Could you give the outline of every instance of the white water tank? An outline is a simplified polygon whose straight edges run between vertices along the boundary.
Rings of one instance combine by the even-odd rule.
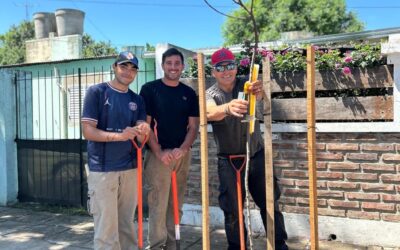
[[[44,12],[38,12],[33,15],[35,31],[35,37],[36,39],[40,39],[49,37],[49,33],[52,32],[57,32],[55,19],[55,15],[54,13]]]
[[[56,10],[55,15],[57,26],[58,36],[74,35],[77,34],[82,35],[83,33],[83,24],[85,13],[82,11],[75,9],[60,9]]]

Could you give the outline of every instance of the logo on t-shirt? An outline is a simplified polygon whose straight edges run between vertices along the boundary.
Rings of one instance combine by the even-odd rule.
[[[130,102],[129,105],[129,109],[133,111],[136,111],[137,109],[137,104],[134,102]]]
[[[109,105],[107,106],[111,106],[111,103],[109,102],[109,98],[107,98],[104,104],[104,106]]]
[[[182,96],[182,98],[185,102],[187,99],[187,97],[186,96]]]

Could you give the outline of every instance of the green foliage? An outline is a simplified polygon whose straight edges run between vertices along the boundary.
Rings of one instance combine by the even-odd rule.
[[[354,32],[363,30],[364,26],[362,22],[358,20],[354,12],[346,12],[345,0],[284,0],[254,0],[254,10],[255,18],[260,30],[260,41],[276,40],[280,38],[280,33],[291,31],[305,31],[312,32],[317,35],[334,34],[348,32]],[[254,40],[254,34],[247,14],[241,7],[228,14],[237,18],[227,18],[222,28],[222,32],[225,39],[225,45],[238,44],[243,43],[243,39],[247,39]],[[246,1],[248,6],[250,1]]]
[[[152,45],[148,43],[146,43],[146,51],[150,52],[151,51],[155,51],[155,46]]]
[[[185,77],[192,78],[197,78],[198,76],[197,58],[195,55],[194,57],[190,57],[186,59],[187,66],[182,74],[182,78],[187,78]],[[205,74],[206,76],[210,76],[211,75],[212,67],[208,62],[206,65],[205,63]],[[209,61],[209,58],[208,59]]]
[[[0,34],[0,65],[5,65],[23,63],[26,57],[25,49],[26,49],[25,45],[25,41],[29,40],[34,38],[34,27],[33,22],[22,21],[18,26],[12,25],[10,29],[4,34]]]
[[[345,74],[351,74],[351,68],[358,67],[366,68],[367,67],[373,67],[386,64],[386,59],[380,54],[380,44],[372,44],[366,42],[362,43],[353,43],[349,46],[338,48],[328,48],[328,46],[320,47],[314,46],[315,52],[315,61],[317,70],[331,70],[329,71],[341,70]],[[262,58],[269,57],[271,64],[271,70],[277,72],[293,72],[306,70],[306,52],[304,48],[287,47],[268,50],[264,48],[259,49],[255,58],[255,63],[262,65]],[[243,50],[240,54],[236,55],[236,62],[238,66],[238,75],[248,75],[252,56],[251,44],[247,41],[243,46]],[[189,64],[188,74],[185,76],[197,77],[197,62],[193,59]],[[206,64],[206,76],[211,76],[212,65]]]
[[[108,55],[112,55],[117,53],[117,49],[114,47],[112,47],[110,42],[105,42],[103,41],[97,42],[92,39],[91,36],[85,33],[82,38],[83,57],[85,58],[92,57],[104,56]]]

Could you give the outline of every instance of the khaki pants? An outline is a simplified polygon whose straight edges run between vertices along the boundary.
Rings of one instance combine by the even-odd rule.
[[[182,208],[184,196],[187,184],[187,179],[191,157],[191,151],[189,150],[187,154],[177,161],[168,166],[164,165],[151,151],[146,151],[145,162],[145,172],[146,186],[148,190],[149,222],[148,239],[148,245],[147,249],[159,249],[164,245],[166,245],[168,250],[172,250],[176,249],[175,242],[175,232],[173,206],[173,199],[171,187],[171,175],[172,169],[176,169],[180,218],[182,215]]]
[[[90,199],[90,211],[93,215],[94,219],[94,249],[99,250],[125,250],[132,249],[137,247],[136,238],[136,234],[134,228],[134,216],[137,203],[137,169],[131,169],[131,170],[111,172],[91,172],[88,176],[88,191]]]

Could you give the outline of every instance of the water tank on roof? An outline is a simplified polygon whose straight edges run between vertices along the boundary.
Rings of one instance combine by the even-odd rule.
[[[38,12],[33,15],[34,20],[35,34],[35,38],[38,39],[45,38],[49,37],[49,33],[52,32],[56,32],[56,26],[55,17],[54,13],[44,12]]]
[[[82,11],[75,9],[58,9],[55,13],[56,20],[57,26],[58,36],[62,36],[78,34],[81,35],[83,34],[83,24],[85,13]]]

